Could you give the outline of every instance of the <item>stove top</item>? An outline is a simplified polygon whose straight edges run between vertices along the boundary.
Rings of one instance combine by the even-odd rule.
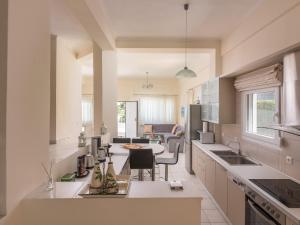
[[[285,205],[290,208],[300,208],[300,184],[297,183],[289,179],[250,179],[251,183],[252,182],[263,190],[265,191],[273,197]]]

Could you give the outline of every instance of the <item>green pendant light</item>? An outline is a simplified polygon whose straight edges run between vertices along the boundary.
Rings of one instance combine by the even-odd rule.
[[[187,13],[189,8],[189,4],[184,4],[184,9],[186,14],[185,35],[185,67],[183,69],[176,73],[176,78],[190,78],[197,77],[197,74],[192,70],[187,67],[187,42],[188,22],[188,18]]]

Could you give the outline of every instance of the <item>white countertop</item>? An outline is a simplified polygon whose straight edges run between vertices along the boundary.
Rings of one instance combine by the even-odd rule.
[[[182,191],[172,191],[169,186],[169,183],[164,181],[145,181],[141,182],[137,181],[132,181],[130,185],[129,193],[127,197],[130,198],[192,198],[201,199],[201,188],[195,185],[191,182],[183,182],[184,190]],[[83,187],[89,183],[92,175],[92,171],[91,169],[88,177],[76,179],[76,182],[56,182],[54,189],[50,191],[46,190],[46,184],[42,185],[36,189],[25,198],[30,199],[64,199],[77,198],[77,195]],[[126,161],[129,156],[119,155],[113,155],[112,160],[114,164],[115,173],[120,174]]]
[[[174,191],[170,189],[168,182],[164,181],[132,181],[130,185],[129,193],[127,198],[189,198],[202,199],[201,194],[202,193],[200,187],[198,187],[191,182],[183,182],[184,190],[180,191]],[[64,199],[77,198],[77,195],[80,191],[87,183],[85,182],[56,182],[54,190],[48,191],[46,189],[46,185],[42,185],[26,197],[26,199]]]
[[[131,198],[198,198],[202,199],[201,194],[202,193],[200,187],[197,187],[194,183],[186,181],[183,184],[184,189],[179,191],[170,190],[169,182],[163,181],[132,181],[128,197]]]
[[[264,191],[251,182],[249,179],[291,179],[299,183],[300,182],[296,180],[269,166],[259,162],[261,165],[231,165],[210,151],[214,151],[223,150],[233,150],[228,147],[224,145],[218,144],[202,144],[198,141],[193,141],[192,143],[199,147],[199,148],[227,170],[229,174],[239,178],[243,182],[252,189],[260,194],[265,198],[269,200],[272,204],[282,211],[289,217],[297,221],[299,225],[300,225],[300,208],[289,208],[284,205],[280,202]],[[253,161],[257,162],[256,160]]]

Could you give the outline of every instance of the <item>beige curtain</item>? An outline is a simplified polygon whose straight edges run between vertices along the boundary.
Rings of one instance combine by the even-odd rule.
[[[236,78],[234,84],[235,88],[239,91],[244,91],[274,87],[283,85],[282,84],[282,65],[280,64],[276,64],[271,66],[260,69],[254,71],[240,76]]]

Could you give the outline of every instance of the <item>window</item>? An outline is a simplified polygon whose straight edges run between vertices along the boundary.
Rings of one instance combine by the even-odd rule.
[[[93,96],[91,95],[82,95],[82,121],[83,125],[88,125],[92,123],[93,121]]]
[[[271,88],[267,89],[245,92],[243,95],[243,135],[260,140],[275,143],[278,138],[278,132],[270,129],[262,128],[264,127],[279,123],[279,88]]]
[[[175,123],[176,121],[176,100],[175,96],[161,96],[145,95],[139,97],[140,111],[139,117],[140,119],[141,124],[148,124],[171,123]]]

